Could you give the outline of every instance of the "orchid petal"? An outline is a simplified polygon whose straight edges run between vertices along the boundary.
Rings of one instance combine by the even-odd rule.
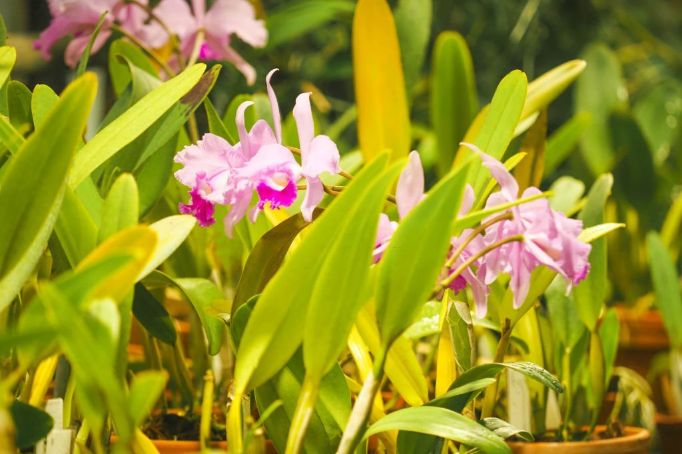
[[[246,109],[254,104],[254,101],[243,101],[238,107],[236,111],[236,117],[235,119],[241,146],[242,150],[247,157],[253,156],[250,149],[249,139],[245,124],[245,113]]]
[[[267,74],[266,79],[266,83],[269,100],[270,101],[274,127],[276,138],[278,143],[282,143],[282,136],[281,117],[277,99],[275,92],[271,85],[271,79],[274,73],[278,71],[278,68],[274,68]]]
[[[327,135],[318,135],[312,140],[309,152],[307,158],[303,159],[303,174],[307,177],[317,177],[325,172],[335,174],[340,171],[339,164],[340,156],[339,151],[335,143]]]
[[[422,165],[419,155],[416,151],[412,151],[409,155],[407,167],[402,172],[397,183],[396,198],[398,211],[400,218],[403,218],[420,202],[424,195],[424,178]]]
[[[518,196],[519,188],[518,184],[515,179],[502,163],[496,159],[480,150],[478,147],[472,144],[462,142],[461,144],[472,150],[481,157],[485,166],[489,169],[493,178],[497,181],[506,197],[510,199],[514,199]]]
[[[302,160],[306,161],[309,153],[312,140],[314,136],[314,124],[310,102],[309,100],[311,93],[302,93],[296,98],[296,102],[293,110],[293,114],[295,119],[298,132]]]
[[[309,222],[312,221],[313,213],[314,209],[316,208],[323,198],[324,194],[323,184],[319,178],[307,178],[307,189],[301,207],[301,212],[305,220]]]

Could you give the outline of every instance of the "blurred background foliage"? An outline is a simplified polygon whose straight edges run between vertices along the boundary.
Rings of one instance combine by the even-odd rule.
[[[560,174],[579,180],[565,180],[568,188],[590,187],[597,175],[611,170],[615,177],[614,198],[609,218],[627,223],[628,228],[610,237],[612,301],[647,304],[652,300],[644,239],[646,231],[663,229],[664,222],[682,214],[668,209],[682,192],[682,160],[679,124],[682,120],[682,4],[672,0],[513,0],[423,1],[391,0],[399,30],[429,23],[409,40],[401,40],[407,88],[411,96],[413,146],[421,151],[426,166],[433,168],[437,160],[429,116],[430,73],[433,45],[440,32],[454,30],[463,36],[471,50],[480,106],[488,102],[499,80],[513,68],[523,69],[530,80],[569,59],[584,58],[589,65],[575,86],[555,102],[548,113],[548,146],[554,146],[559,158],[546,167],[544,187],[550,187]],[[351,33],[354,0],[252,0],[269,25],[269,44],[262,50],[237,45],[238,49],[256,68],[260,79],[250,88],[232,66],[224,68],[212,97],[216,108],[223,113],[236,95],[261,90],[263,77],[272,66],[281,68],[275,83],[283,111],[289,111],[298,92],[312,90],[319,128],[337,140],[343,154],[357,147],[352,70]],[[46,0],[0,0],[0,11],[7,20],[11,44],[19,48],[16,76],[29,86],[45,82],[59,91],[71,76],[57,49],[51,62],[42,62],[32,48],[32,40],[50,21]],[[93,66],[106,66],[106,49],[92,59]],[[679,250],[679,234],[668,232],[670,246]],[[421,40],[427,44],[424,56],[419,50]],[[104,97],[101,108],[106,109],[109,101]]]

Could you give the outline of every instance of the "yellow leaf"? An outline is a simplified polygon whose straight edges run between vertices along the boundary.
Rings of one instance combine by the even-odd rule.
[[[410,122],[398,41],[394,20],[390,8],[385,0],[359,0],[354,15],[352,35],[354,75],[358,121],[359,144],[366,163],[387,149],[391,151],[391,162],[407,155],[410,148]]]

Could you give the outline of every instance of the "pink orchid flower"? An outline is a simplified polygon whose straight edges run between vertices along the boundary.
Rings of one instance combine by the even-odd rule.
[[[336,144],[326,135],[314,135],[314,124],[309,97],[311,93],[302,93],[297,98],[293,113],[297,127],[301,153],[302,173],[307,183],[306,193],[301,208],[304,219],[311,222],[314,208],[320,203],[324,195],[324,190],[320,175],[326,172],[334,174],[340,171],[339,165],[340,155]]]
[[[73,36],[65,51],[65,61],[68,66],[75,67],[80,59],[102,14],[108,12],[101,29],[94,42],[91,50],[93,54],[101,49],[111,34],[111,29],[114,22],[118,22],[123,28],[136,29],[140,23],[133,10],[140,8],[133,5],[126,5],[123,0],[49,0],[48,4],[52,18],[50,25],[43,31],[34,43],[35,49],[40,51],[44,59],[51,60],[50,50],[62,37]],[[146,5],[146,0],[141,1]]]
[[[154,10],[155,14],[162,20],[178,35],[183,55],[188,59],[198,48],[198,58],[202,60],[222,60],[231,62],[243,74],[250,85],[255,82],[256,76],[254,68],[245,61],[231,46],[232,34],[254,47],[263,47],[267,40],[267,31],[262,20],[256,19],[255,10],[248,0],[216,0],[207,12],[206,7],[206,0],[192,0],[192,8],[183,0],[162,0]],[[150,23],[150,27],[156,28],[157,33],[150,32],[150,36],[158,37],[159,24]],[[148,42],[152,47],[159,47],[159,42],[155,38]]]
[[[511,276],[510,286],[514,294],[514,308],[521,307],[529,291],[531,273],[536,267],[543,265],[552,269],[566,278],[573,286],[585,278],[590,268],[588,258],[592,246],[579,240],[578,236],[582,230],[582,221],[568,218],[562,213],[552,209],[547,200],[542,198],[511,208],[513,218],[493,225],[486,230],[485,240],[488,245],[515,235],[523,234],[523,240],[504,244],[488,254],[485,259],[488,270],[485,281],[489,284],[501,273],[506,272]],[[469,144],[464,144],[477,153],[500,186],[500,191],[491,195],[486,202],[486,209],[500,204],[514,201],[519,198],[519,185],[502,163]],[[541,193],[538,188],[531,187],[525,190],[520,197],[525,198]]]

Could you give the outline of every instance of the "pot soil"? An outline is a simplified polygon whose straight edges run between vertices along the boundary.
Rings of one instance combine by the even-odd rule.
[[[620,321],[619,347],[616,361],[616,365],[626,367],[634,370],[643,376],[647,376],[653,357],[658,353],[667,350],[671,347],[659,312],[650,310],[644,311],[638,311],[622,306],[616,306],[618,317]]]
[[[647,454],[649,450],[650,433],[646,429],[631,427],[624,427],[624,436],[613,438],[603,438],[590,441],[568,442],[508,442],[514,454],[545,454],[550,452],[553,454],[591,454],[595,453],[606,454]],[[606,431],[605,426],[597,426],[595,433],[598,437]]]
[[[659,440],[659,446],[661,454],[675,454],[680,452],[680,447],[682,447],[682,417],[668,414],[656,413],[656,422]]]

